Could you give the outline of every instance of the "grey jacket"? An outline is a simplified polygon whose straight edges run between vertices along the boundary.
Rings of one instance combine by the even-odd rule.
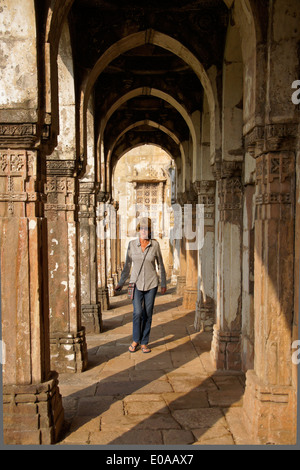
[[[139,238],[129,242],[124,268],[121,275],[119,285],[123,286],[129,276],[131,268],[132,267],[130,282],[136,282],[137,290],[146,291],[158,286],[158,277],[156,269],[156,262],[159,269],[160,269],[161,287],[166,287],[166,274],[163,261],[159,243],[155,240],[150,240],[143,254]],[[146,256],[143,266],[137,281],[136,281],[140,268],[142,264],[144,255]]]

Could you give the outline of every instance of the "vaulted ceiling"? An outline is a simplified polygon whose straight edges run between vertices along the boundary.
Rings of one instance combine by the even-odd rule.
[[[176,136],[176,140],[183,142],[189,140],[189,126],[177,108],[182,106],[190,116],[197,110],[202,110],[204,91],[199,78],[186,62],[163,45],[155,45],[150,43],[133,48],[113,59],[98,77],[94,89],[96,130],[100,129],[100,123],[106,118],[104,141],[106,153],[114,146],[130,146],[132,141],[144,143],[156,141],[161,145],[167,145],[169,151],[174,151],[174,139],[170,139],[170,133]],[[121,0],[75,0],[69,15],[69,20],[73,43],[76,84],[79,88],[81,78],[91,71],[101,56],[114,44],[128,36],[141,31],[154,30],[175,39],[192,53],[207,71],[213,64],[221,72],[224,53],[225,36],[228,23],[228,10],[223,0],[162,0],[130,0],[125,2]],[[119,99],[120,104],[114,111],[107,115]],[[139,95],[130,94],[134,90],[142,90]],[[164,132],[165,128],[170,131],[169,136]],[[151,93],[152,89],[163,93]],[[175,108],[174,101],[179,104]],[[120,100],[124,95],[127,99]]]

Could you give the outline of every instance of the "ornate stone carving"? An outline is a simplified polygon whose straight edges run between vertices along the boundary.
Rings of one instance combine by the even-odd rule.
[[[291,360],[285,361],[279,358],[289,357],[293,333],[292,329],[294,309],[294,284],[293,275],[295,232],[294,192],[295,184],[295,152],[282,150],[283,144],[280,139],[286,135],[286,128],[280,129],[276,127],[276,140],[271,143],[276,147],[281,146],[280,151],[262,153],[256,157],[256,210],[255,233],[255,278],[254,299],[255,319],[254,330],[255,344],[255,355],[254,370],[248,370],[246,391],[244,397],[244,417],[248,430],[262,442],[278,439],[278,435],[286,435],[290,440],[291,428],[295,428],[295,422],[291,424],[295,416],[297,396],[291,380],[293,364]],[[273,429],[269,428],[268,416],[277,416]],[[270,135],[274,138],[274,129],[270,129]]]
[[[45,193],[47,197],[47,204],[45,204],[45,210],[53,212],[54,211],[60,212],[61,211],[70,211],[75,212],[76,208],[75,199],[75,182],[73,178],[56,176],[58,177],[53,177],[47,178],[47,182],[45,186]]]
[[[13,442],[17,445],[26,445],[29,443],[32,445],[50,445],[54,444],[58,441],[64,421],[64,411],[62,405],[62,398],[59,391],[58,384],[58,373],[52,372],[48,380],[40,384],[22,385],[3,385],[3,401],[4,417],[3,422],[4,440],[7,444]],[[22,425],[19,424],[22,419]]]
[[[41,177],[37,178],[36,166],[37,152],[32,151],[7,149],[8,150],[0,150],[0,202],[7,202],[7,212],[9,216],[13,216],[15,212],[15,203],[23,203],[18,213],[26,214],[26,209],[24,203],[36,203],[35,211],[37,211],[36,215],[41,214],[41,206],[38,204],[44,200],[41,190]]]
[[[215,193],[216,181],[205,180],[203,181],[196,181],[194,184],[194,189],[198,196],[198,204],[204,204],[204,218],[208,220],[213,220],[215,211]]]
[[[255,158],[265,152],[268,152],[282,150],[291,150],[294,148],[298,133],[299,126],[298,123],[275,123],[264,126],[255,126],[245,137],[245,149]]]
[[[231,177],[219,180],[219,199],[220,221],[231,222],[240,222],[242,215],[243,194],[243,190],[241,180],[239,177]]]
[[[291,184],[292,177],[294,173],[295,157],[292,152],[271,153],[263,154],[256,159],[256,202],[258,209],[257,218],[259,219],[267,216],[264,206],[273,206],[273,208],[268,216],[269,218],[272,213],[276,218],[276,210],[275,205],[279,205],[290,206],[290,210],[293,200],[293,188]],[[288,216],[289,212],[289,208],[287,206],[286,210],[281,212],[282,217]]]
[[[87,366],[87,348],[85,336],[85,328],[81,328],[76,332],[72,333],[67,331],[63,332],[55,332],[50,335],[50,349],[52,358],[55,358],[55,365],[60,373],[66,373],[75,372],[73,373],[83,372]]]
[[[18,147],[27,148],[31,147],[37,139],[37,125],[34,123],[2,123],[0,126],[0,145],[10,148],[14,148]]]
[[[74,160],[52,160],[48,159],[46,163],[46,167],[47,175],[74,176],[75,176],[76,170],[76,161]]]

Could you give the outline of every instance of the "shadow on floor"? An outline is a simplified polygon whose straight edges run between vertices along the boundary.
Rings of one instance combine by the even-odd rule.
[[[60,387],[65,408],[66,428],[60,444],[87,445],[223,445],[250,444],[241,423],[241,407],[244,390],[244,374],[214,371],[210,356],[211,335],[207,333],[196,333],[193,326],[195,312],[181,309],[182,299],[169,290],[165,297],[158,294],[153,319],[153,325],[151,333],[151,354],[143,354],[140,349],[135,354],[128,353],[128,347],[131,342],[131,325],[132,309],[131,304],[124,295],[111,299],[111,310],[103,312],[104,334],[88,336],[89,358],[88,370],[79,375],[69,375],[65,374],[60,377]]]

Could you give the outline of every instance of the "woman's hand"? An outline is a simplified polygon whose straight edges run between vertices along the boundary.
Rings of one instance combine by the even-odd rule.
[[[161,287],[161,293],[163,296],[166,292],[167,288],[165,287]]]
[[[115,290],[115,292],[121,291],[122,290],[122,286],[118,284],[114,290]]]

